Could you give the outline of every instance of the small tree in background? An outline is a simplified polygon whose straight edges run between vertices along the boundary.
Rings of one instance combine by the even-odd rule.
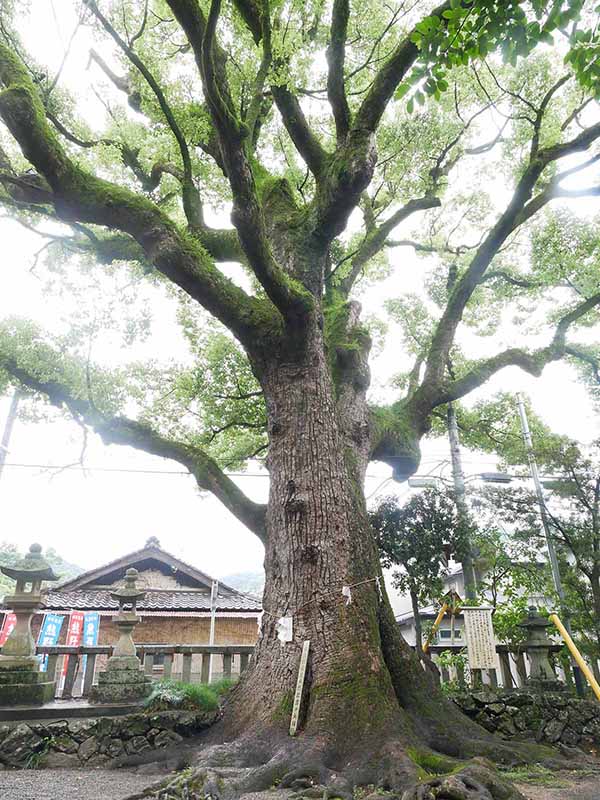
[[[473,538],[477,553],[478,589],[480,601],[492,606],[493,621],[495,634],[499,642],[515,645],[524,639],[524,631],[517,626],[524,620],[531,594],[553,595],[550,572],[537,543],[523,540],[502,529],[492,520],[487,521],[483,515]],[[497,515],[497,507],[493,502],[486,508],[481,499],[481,493],[484,498],[488,492],[480,493],[478,507],[481,512]]]
[[[58,554],[54,548],[47,548],[44,553],[44,557],[53,568],[56,574],[63,580],[79,575],[83,572],[82,568],[65,560]],[[5,566],[9,566],[18,562],[25,554],[14,544],[7,542],[0,542],[0,565]],[[12,593],[15,587],[14,581],[0,573],[0,603],[4,594]]]
[[[371,522],[376,532],[383,566],[387,568],[400,567],[392,574],[395,588],[410,595],[415,623],[417,655],[422,659],[422,627],[418,608],[441,596],[443,588],[443,577],[447,572],[448,559],[457,547],[458,515],[455,501],[450,495],[431,490],[427,490],[414,496],[405,505],[401,506],[396,496],[389,496],[381,500],[377,508],[370,513]]]
[[[548,453],[547,463],[557,479],[547,485],[546,505],[551,525],[551,532],[557,548],[570,611],[574,612],[572,621],[581,644],[589,655],[597,659],[600,655],[600,441],[585,449],[573,442],[567,442]],[[519,488],[492,493],[490,497],[497,511],[515,531],[515,537],[540,551],[544,548],[545,540],[537,500],[529,489]]]

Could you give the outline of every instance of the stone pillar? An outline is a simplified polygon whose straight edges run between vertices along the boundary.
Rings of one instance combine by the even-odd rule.
[[[0,567],[1,572],[16,581],[15,593],[4,598],[4,605],[12,610],[16,617],[15,627],[0,650],[0,706],[29,705],[40,705],[54,699],[55,682],[46,680],[47,674],[39,672],[39,663],[35,654],[35,644],[31,632],[31,620],[35,612],[44,607],[41,588],[43,581],[54,581],[59,579],[41,555],[41,545],[32,544],[29,553],[15,565]]]
[[[134,628],[141,620],[136,611],[136,603],[145,596],[145,592],[137,587],[138,572],[134,569],[127,569],[124,584],[110,594],[119,604],[119,612],[112,620],[119,633],[119,637],[105,671],[99,674],[97,686],[92,688],[90,702],[99,704],[136,702],[142,700],[150,693],[152,681],[144,672],[140,660],[137,656],[133,635]]]
[[[528,609],[527,618],[518,626],[525,629],[528,637],[523,645],[530,663],[530,673],[523,688],[543,692],[563,692],[567,689],[564,684],[557,679],[549,660],[549,656],[553,643],[548,636],[547,629],[552,626],[551,622],[533,606]]]

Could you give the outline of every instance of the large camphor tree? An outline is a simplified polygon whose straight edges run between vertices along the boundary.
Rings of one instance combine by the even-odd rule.
[[[105,443],[128,445],[181,463],[264,543],[266,578],[263,625],[250,668],[234,692],[217,733],[231,744],[204,757],[261,766],[243,786],[270,786],[292,769],[317,772],[319,780],[360,782],[407,788],[416,779],[422,754],[434,749],[455,756],[511,753],[443,700],[398,632],[382,581],[376,543],[368,523],[363,485],[369,461],[385,461],[402,480],[419,468],[419,445],[435,414],[513,364],[536,376],[548,363],[568,356],[595,367],[594,348],[572,342],[572,328],[599,319],[598,269],[592,241],[585,260],[569,258],[585,237],[569,211],[551,212],[552,200],[599,194],[593,175],[600,129],[593,98],[598,82],[598,36],[593,2],[452,0],[442,4],[361,0],[118,0],[75,4],[82,30],[94,32],[90,66],[103,82],[106,130],[91,130],[61,82],[62,72],[49,75],[27,42],[36,11],[4,0],[0,22],[0,118],[3,122],[0,202],[16,219],[46,235],[55,273],[69,286],[83,263],[117,280],[123,274],[144,275],[180,307],[179,319],[196,361],[184,369],[135,366],[130,372],[97,367],[73,337],[57,340],[22,322],[7,320],[0,331],[0,368],[5,379],[45,398],[100,434]],[[368,401],[370,337],[356,297],[363,286],[392,268],[398,295],[416,276],[411,249],[426,257],[424,290],[389,305],[404,332],[394,345],[412,356],[414,366],[397,379],[397,399],[382,407]],[[543,315],[542,336],[473,360],[458,348],[461,322],[478,334],[511,303]],[[264,454],[271,485],[266,507],[247,498],[222,467]],[[287,736],[302,641],[311,640],[311,652],[298,738]],[[276,622],[281,616],[293,618],[293,641],[281,645]],[[214,208],[231,209],[231,227],[213,228]],[[474,793],[484,769],[464,779]],[[187,782],[201,792],[202,772]],[[341,593],[351,585],[351,604]]]

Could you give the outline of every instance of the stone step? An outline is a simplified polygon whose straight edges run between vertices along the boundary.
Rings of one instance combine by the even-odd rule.
[[[55,686],[55,682],[42,681],[35,683],[8,684],[0,685],[0,707],[13,705],[17,703],[32,705],[32,706],[41,705],[50,701],[54,698]]]
[[[0,707],[0,722],[58,720],[77,718],[113,717],[139,712],[141,707],[138,703],[95,705],[90,704],[86,701],[64,701],[58,700],[38,707],[22,706]]]
[[[34,684],[40,682],[40,676],[46,679],[46,674],[33,669],[0,669],[0,686],[11,684]]]

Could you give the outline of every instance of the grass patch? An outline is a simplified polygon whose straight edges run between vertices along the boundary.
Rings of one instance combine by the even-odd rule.
[[[234,682],[226,679],[209,685],[205,684],[187,683],[179,681],[163,680],[156,683],[150,695],[145,701],[144,705],[147,711],[180,710],[186,710],[206,712],[215,711],[219,706],[219,701],[231,688]]]
[[[430,777],[436,775],[444,775],[452,772],[461,767],[462,763],[433,752],[412,748],[408,748],[407,753],[413,762]]]
[[[559,777],[556,772],[549,769],[539,764],[526,764],[507,770],[501,769],[502,775],[512,781],[518,783],[552,787],[565,787],[569,784]]]

